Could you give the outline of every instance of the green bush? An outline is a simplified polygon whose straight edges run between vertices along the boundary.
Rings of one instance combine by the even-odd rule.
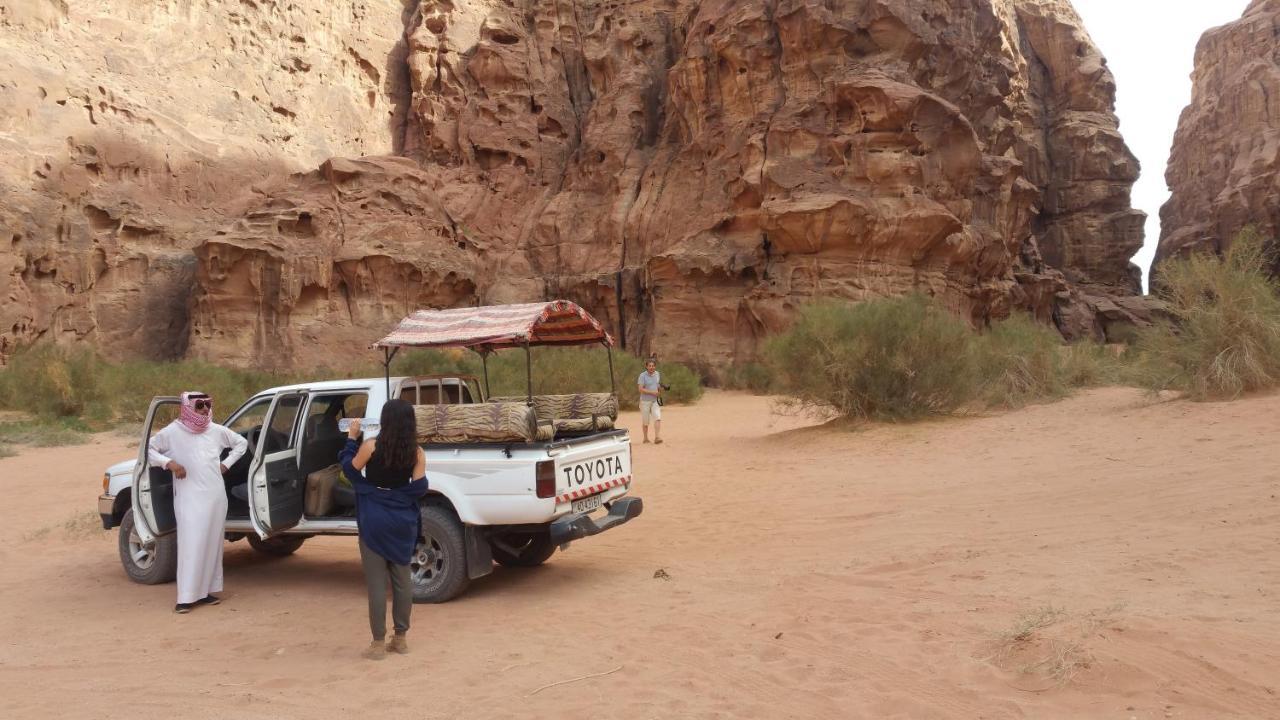
[[[858,419],[905,420],[950,413],[969,407],[1017,407],[1032,402],[1064,396],[1074,388],[1112,381],[1118,373],[1118,362],[1107,348],[1089,343],[1066,345],[1056,331],[1020,314],[994,324],[987,333],[975,333],[962,320],[921,295],[849,303],[826,301],[803,308],[793,328],[770,341],[766,347],[767,371],[763,374],[788,398],[784,403],[825,414]]]
[[[534,394],[559,394],[579,392],[606,392],[610,390],[608,352],[602,347],[574,348],[536,347],[531,349],[533,389]],[[528,383],[524,350],[514,349],[495,353],[489,357],[488,364],[492,395],[524,395],[527,391]],[[664,394],[664,400],[673,403],[691,403],[700,398],[703,390],[700,378],[693,370],[679,363],[661,363],[659,367],[663,383],[672,388]],[[613,351],[615,385],[620,405],[625,408],[637,405],[639,398],[636,379],[644,369],[644,360],[625,352]],[[482,376],[479,359],[474,356],[469,373]]]
[[[987,405],[995,407],[1019,407],[1035,400],[1063,397],[1069,389],[1066,377],[1062,337],[1058,332],[1020,313],[1005,320],[995,323],[988,332],[974,337],[973,344],[979,383],[982,389],[982,398]]]
[[[40,447],[55,447],[87,443],[89,427],[75,419],[60,419],[38,418],[33,422],[9,422],[0,424],[0,442]]]
[[[186,390],[198,390],[214,396],[216,418],[224,418],[249,397],[264,388],[326,377],[379,377],[384,370],[377,361],[343,370],[317,370],[288,374],[232,369],[198,361],[165,362],[133,361],[118,363],[105,362],[88,351],[41,345],[14,355],[8,368],[0,372],[0,408],[35,414],[37,423],[23,425],[41,430],[31,438],[73,438],[57,428],[83,433],[119,421],[142,421],[153,396],[174,395]],[[534,393],[549,394],[609,390],[609,364],[605,348],[542,348],[532,348]],[[396,375],[469,374],[479,377],[483,374],[479,355],[465,350],[425,350],[399,353],[390,370]],[[524,350],[508,350],[490,356],[488,366],[494,395],[524,395],[527,386]],[[661,367],[663,382],[671,387],[665,398],[674,403],[697,401],[703,391],[699,376],[681,364],[665,363]],[[614,351],[613,356],[618,395],[625,408],[639,401],[635,379],[643,369],[643,361],[631,354]],[[29,445],[36,440],[7,438],[0,432],[0,438]],[[67,425],[72,418],[78,423],[74,428]]]
[[[723,385],[726,389],[743,390],[756,394],[767,394],[775,392],[777,384],[774,377],[773,372],[767,364],[759,362],[747,362],[733,365],[723,374]]]
[[[1175,322],[1158,324],[1140,332],[1136,346],[1138,358],[1134,376],[1138,383],[1152,391],[1179,390],[1196,400],[1227,399],[1280,385],[1280,296],[1277,285],[1267,274],[1272,261],[1256,231],[1249,230],[1240,234],[1222,257],[1204,254],[1163,263],[1157,281],[1160,296],[1167,302]]]
[[[899,420],[952,412],[970,400],[976,391],[971,332],[964,322],[920,295],[874,300],[853,304],[825,301],[804,307],[791,330],[772,339],[766,346],[766,356],[780,386],[800,408],[852,418]]]
[[[1127,356],[1118,345],[1107,346],[1092,342],[1078,342],[1064,346],[1061,351],[1063,359],[1063,379],[1068,388],[1094,387],[1122,383],[1128,374]]]
[[[55,419],[78,418],[97,428],[114,421],[139,421],[143,419],[152,396],[173,395],[186,390],[199,390],[213,395],[218,416],[229,413],[252,394],[265,387],[292,382],[291,378],[277,374],[224,368],[198,361],[170,362],[133,361],[121,363],[106,362],[85,350],[51,346],[39,346],[13,355],[7,369],[0,373],[0,408],[31,413],[45,426]],[[86,425],[81,431],[92,429]]]
[[[91,353],[84,350],[73,350],[47,344],[13,356],[8,367],[0,376],[0,407],[21,410],[45,417],[66,417],[83,415],[101,402],[103,395],[102,381],[104,365]]]

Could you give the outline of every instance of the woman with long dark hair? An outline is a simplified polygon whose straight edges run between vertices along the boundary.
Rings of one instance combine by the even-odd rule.
[[[427,493],[428,485],[425,475],[425,454],[416,442],[416,419],[413,406],[404,400],[392,399],[382,407],[378,437],[356,444],[361,430],[358,419],[351,422],[348,440],[340,455],[343,470],[355,490],[360,552],[368,590],[370,628],[374,639],[363,654],[368,659],[382,659],[386,652],[408,653],[406,638],[412,605],[412,585],[409,566],[420,531],[419,500]],[[384,644],[386,629],[386,594],[389,580],[392,588],[393,638]]]

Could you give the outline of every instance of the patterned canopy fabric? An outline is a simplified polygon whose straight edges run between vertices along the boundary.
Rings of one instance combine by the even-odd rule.
[[[599,343],[612,346],[614,341],[597,320],[573,302],[561,300],[547,302],[438,310],[420,310],[406,317],[393,332],[372,346],[376,348],[414,347],[464,347],[483,352],[527,345],[579,345]]]

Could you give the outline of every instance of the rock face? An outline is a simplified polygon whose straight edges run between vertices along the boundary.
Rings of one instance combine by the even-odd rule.
[[[352,3],[298,3],[281,0],[207,0],[203,2],[159,3],[125,0],[0,0],[0,359],[18,345],[41,339],[90,342],[115,356],[174,357],[185,352],[197,262],[192,250],[201,235],[241,214],[245,189],[258,180],[312,168],[331,156],[398,152],[407,103],[403,6],[398,0]]]
[[[141,101],[118,136],[180,156],[134,194],[118,177],[117,160],[77,156],[60,144],[74,129],[36,133],[45,155],[87,177],[75,193],[6,180],[5,221],[20,235],[7,291],[27,309],[11,332],[8,314],[0,327],[10,343],[68,329],[128,355],[142,335],[115,330],[103,308],[125,296],[154,303],[169,325],[154,338],[201,357],[267,365],[329,363],[375,338],[409,308],[568,297],[589,307],[633,348],[710,365],[753,358],[764,335],[784,328],[798,305],[822,295],[858,299],[916,291],[934,295],[979,324],[1026,307],[1072,336],[1105,334],[1108,297],[1137,293],[1137,276],[1128,259],[1141,245],[1142,215],[1128,205],[1138,166],[1116,130],[1113,78],[1066,0],[522,0],[445,0],[412,5],[348,2],[321,5],[330,22],[315,28],[308,3],[245,3],[189,24],[223,24],[195,35],[241,68],[190,69],[166,108],[213,143],[255,131],[238,152],[194,146]],[[7,111],[34,133],[51,85],[24,81],[4,87],[32,112]],[[19,37],[40,38],[33,22],[66,34],[86,32],[56,2],[41,20],[18,19]],[[217,108],[204,100],[231,74],[238,94]],[[41,263],[81,274],[73,291],[41,269]],[[397,155],[326,162],[313,172],[283,176],[332,156]],[[290,56],[295,32],[323,52]],[[59,211],[63,225],[29,209],[38,200]],[[293,93],[285,114],[264,88]],[[35,297],[31,288],[57,288],[59,303]],[[10,60],[34,74],[43,64],[14,54]],[[174,265],[166,276],[145,265],[162,256]],[[118,281],[126,256],[144,265]],[[94,71],[71,66],[62,75],[96,79]],[[82,226],[73,253],[65,227]],[[149,229],[145,246],[125,228]],[[244,26],[226,23],[231,13],[250,18]]]
[[[1280,238],[1280,0],[1253,0],[1240,20],[1206,32],[1197,45],[1191,102],[1181,116],[1165,178],[1173,194],[1161,211],[1162,231],[1156,261],[1156,270],[1163,260],[1199,250],[1221,251],[1245,226],[1254,225],[1268,239]]]

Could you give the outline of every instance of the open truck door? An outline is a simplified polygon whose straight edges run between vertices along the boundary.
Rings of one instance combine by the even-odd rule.
[[[262,425],[249,439],[254,446],[254,457],[248,472],[250,518],[255,531],[263,540],[298,525],[302,517],[305,497],[305,483],[299,468],[299,437],[298,418],[306,397],[306,391],[282,392],[274,398]]]
[[[176,397],[156,397],[151,401],[144,423],[133,473],[132,490],[130,494],[131,508],[122,518],[118,541],[119,556],[126,574],[134,581],[145,584],[158,584],[172,581],[176,575],[177,552],[176,545],[173,476],[171,471],[150,466],[148,452],[152,437],[180,415],[180,399]]]
[[[151,439],[173,419],[177,417],[182,402],[176,397],[155,397],[150,404],[143,427],[143,433],[133,479],[132,507],[134,514],[134,530],[142,545],[150,545],[159,537],[173,533],[176,529],[176,519],[174,505],[173,473],[165,468],[151,467],[148,454]]]

